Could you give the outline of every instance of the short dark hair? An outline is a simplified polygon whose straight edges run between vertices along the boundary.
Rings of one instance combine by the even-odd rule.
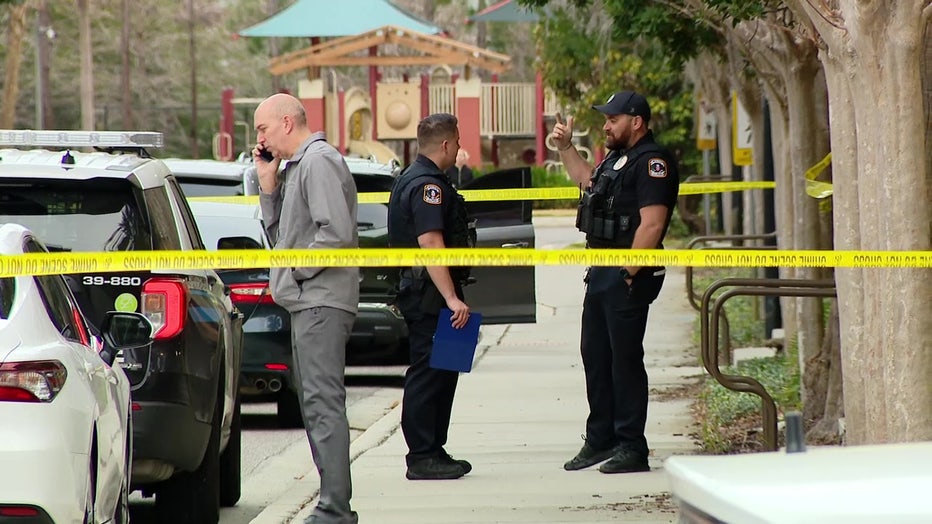
[[[419,122],[417,129],[417,139],[419,150],[429,150],[438,145],[444,140],[448,140],[455,136],[458,132],[458,120],[456,116],[448,113],[435,113],[426,117]]]

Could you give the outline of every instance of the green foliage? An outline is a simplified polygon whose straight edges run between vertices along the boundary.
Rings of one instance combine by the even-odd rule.
[[[532,187],[538,188],[559,187],[575,187],[575,184],[570,180],[565,171],[549,171],[543,167],[532,166]],[[535,209],[575,209],[578,203],[578,199],[567,199],[565,200],[536,200],[533,205]]]
[[[752,297],[736,296],[728,300],[724,305],[725,317],[727,317],[730,340],[732,347],[745,347],[761,345],[765,337],[763,321],[758,313],[760,297]],[[700,297],[713,282],[727,277],[750,278],[756,276],[754,268],[695,268],[693,280],[694,293]],[[694,342],[699,345],[699,318],[697,317],[694,327]],[[718,298],[727,288],[713,292],[713,299]],[[720,342],[724,348],[724,331],[720,327]]]
[[[741,434],[740,425],[735,422],[743,418],[749,418],[759,425],[760,399],[755,395],[728,390],[711,378],[707,378],[697,402],[701,404],[699,411],[701,415],[699,436],[704,451],[712,453],[725,453],[734,451],[745,443],[746,434]],[[773,398],[780,413],[802,408],[799,394],[800,376],[796,357],[792,353],[769,358],[752,359],[740,362],[737,366],[730,366],[723,369],[726,374],[749,376],[759,381]]]
[[[748,444],[745,424],[760,425],[760,400],[754,395],[729,391],[711,378],[706,378],[695,408],[700,426],[699,436],[704,451],[714,453],[736,452]],[[773,358],[753,359],[740,362],[737,367],[723,367],[723,373],[750,376],[758,380],[774,399],[780,411],[799,409],[801,405],[799,393],[800,379],[797,354],[794,346],[784,353]],[[756,297],[735,297],[728,300],[724,307],[730,330],[730,336],[733,347],[751,347],[760,345],[764,336],[764,324],[757,313],[755,306]],[[694,292],[700,296],[714,281],[728,277],[748,278],[754,276],[754,268],[696,268],[694,274]],[[694,326],[694,342],[699,345],[699,318]],[[712,298],[719,296],[726,290],[718,290]],[[726,342],[720,338],[720,345]]]
[[[680,216],[678,207],[675,207],[671,219],[664,241],[664,245],[668,247],[673,247],[674,245],[682,245],[684,240],[690,235],[689,227],[684,223]]]
[[[680,161],[682,173],[697,172],[701,163],[701,154],[694,148],[694,104],[692,88],[683,81],[682,64],[687,57],[685,47],[694,51],[701,46],[715,44],[704,26],[692,27],[682,35],[674,32],[689,24],[681,13],[671,14],[670,22],[652,18],[665,8],[658,4],[616,0],[604,2],[605,11],[615,22],[605,35],[592,28],[591,13],[584,9],[551,7],[552,15],[538,26],[536,36],[540,51],[540,67],[547,85],[553,89],[561,103],[574,118],[576,131],[588,130],[595,147],[600,147],[604,117],[590,107],[595,104],[601,104],[614,92],[624,89],[632,89],[645,94],[652,108],[651,126],[659,142],[674,151]],[[672,50],[668,45],[684,45],[684,51]]]

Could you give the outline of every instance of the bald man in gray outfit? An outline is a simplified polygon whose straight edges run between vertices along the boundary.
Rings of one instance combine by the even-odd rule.
[[[270,287],[274,300],[292,314],[292,340],[295,378],[300,387],[302,413],[315,464],[321,480],[319,502],[306,523],[321,524],[357,524],[359,518],[350,505],[352,490],[349,456],[349,428],[346,414],[345,351],[357,310],[359,295],[359,269],[344,267],[295,267],[291,268],[271,268]],[[276,249],[358,248],[356,186],[342,155],[326,142],[323,132],[312,133],[308,127],[305,111],[299,100],[287,94],[276,94],[263,101],[254,114],[257,143],[253,153],[261,190],[260,203],[267,231]],[[286,163],[281,181],[278,176],[279,165],[284,159]],[[262,149],[272,154],[271,162],[261,158]]]

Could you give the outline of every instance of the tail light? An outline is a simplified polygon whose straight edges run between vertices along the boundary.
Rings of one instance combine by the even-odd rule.
[[[283,363],[267,363],[263,365],[267,369],[271,371],[288,371],[288,365]]]
[[[267,283],[241,283],[239,284],[232,284],[229,286],[231,293],[231,300],[236,304],[275,304],[270,293]]]
[[[153,278],[144,283],[141,295],[141,313],[149,319],[153,326],[155,339],[167,339],[178,335],[183,329],[186,317],[187,292],[183,282],[178,279],[171,279]]]
[[[37,517],[40,515],[40,511],[36,508],[32,506],[0,506],[0,517]]]
[[[0,365],[0,401],[17,402],[51,402],[62,388],[66,380],[67,370],[60,361],[30,361],[28,362],[6,362]]]

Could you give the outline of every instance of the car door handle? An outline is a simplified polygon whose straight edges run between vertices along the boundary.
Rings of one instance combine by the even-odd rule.
[[[529,247],[529,242],[519,241],[521,242],[508,243],[502,244],[501,247],[504,248],[525,248]]]

